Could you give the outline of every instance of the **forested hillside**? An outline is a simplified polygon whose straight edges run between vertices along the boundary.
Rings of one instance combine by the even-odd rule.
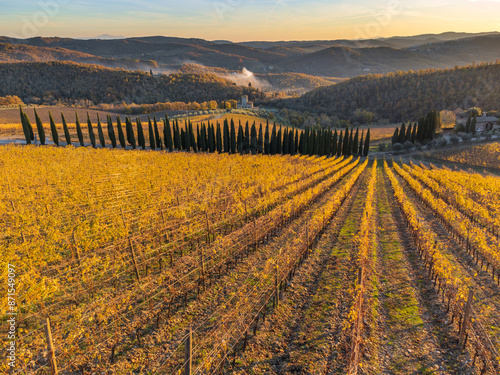
[[[498,99],[500,95],[500,63],[439,70],[426,70],[405,73],[399,72],[386,75],[369,75],[355,78],[330,86],[316,89],[296,99],[279,100],[272,103],[280,108],[285,108],[323,113],[343,119],[349,119],[358,110],[366,110],[373,113],[376,119],[387,119],[394,122],[419,118],[434,109],[438,110],[464,108],[477,106],[487,110],[498,110],[500,106]]]
[[[5,62],[9,63],[18,62],[38,62],[61,61],[70,61],[79,63],[96,64],[107,67],[129,69],[131,70],[157,68],[156,61],[125,58],[114,58],[108,57],[106,58],[64,48],[57,47],[53,48],[49,47],[41,47],[19,44],[0,43],[0,62]]]
[[[72,103],[82,100],[89,100],[95,104],[102,103],[112,103],[131,102],[148,104],[167,101],[198,102],[213,100],[239,99],[242,94],[247,94],[251,100],[262,97],[262,93],[255,88],[238,86],[231,82],[211,74],[177,74],[154,76],[144,72],[136,71],[132,72],[119,69],[104,68],[96,65],[88,65],[65,62],[53,62],[49,63],[22,63],[12,64],[6,63],[0,64],[0,96],[17,95],[26,103],[52,103],[55,99],[67,103]]]

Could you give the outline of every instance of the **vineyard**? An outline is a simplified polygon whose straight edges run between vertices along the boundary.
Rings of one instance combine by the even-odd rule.
[[[434,158],[455,163],[480,167],[485,167],[489,168],[500,169],[500,143],[495,142],[479,145],[475,145],[463,147],[453,150],[449,150],[445,152],[435,152],[431,155]]]
[[[91,147],[11,146],[0,147],[0,226],[0,267],[2,280],[11,280],[11,270],[15,267],[16,350],[15,367],[10,367],[5,349],[0,356],[0,372],[16,374],[406,374],[413,373],[456,374],[498,374],[500,370],[500,179],[494,175],[452,170],[432,164],[360,157],[363,146],[346,144],[337,133],[314,134],[303,133],[314,146],[314,139],[326,140],[316,147],[326,156],[245,154],[205,150],[194,152],[159,152],[151,150],[141,151]],[[7,341],[9,301],[7,282],[1,282],[2,340]]]

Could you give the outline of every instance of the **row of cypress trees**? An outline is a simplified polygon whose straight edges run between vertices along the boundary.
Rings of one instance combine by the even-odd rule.
[[[209,152],[250,154],[264,154],[268,155],[285,154],[289,154],[293,155],[297,153],[299,138],[299,134],[298,130],[278,127],[274,123],[271,129],[268,121],[264,129],[261,123],[258,129],[255,122],[250,126],[249,121],[244,127],[240,121],[237,127],[233,119],[229,120],[225,119],[222,125],[218,122],[215,124],[208,122],[196,127],[196,137],[191,121],[188,120],[183,128],[180,127],[178,120],[174,120],[172,125],[174,141],[172,147],[166,146],[170,150],[198,151]],[[169,118],[165,118],[165,130],[169,133],[170,125]]]
[[[436,135],[436,131],[441,128],[441,122],[440,113],[435,110],[431,111],[425,116],[419,119],[418,123],[409,123],[407,128],[405,123],[395,129],[392,138],[392,144],[398,143],[403,144],[409,142],[413,143],[417,142],[423,143],[428,140],[432,140]]]
[[[107,133],[113,149],[120,145],[123,149],[130,145],[133,149],[140,148],[144,150],[148,147],[153,150],[168,150],[193,151],[226,153],[278,155],[285,154],[293,155],[299,153],[303,155],[333,156],[348,155],[364,156],[368,155],[370,136],[370,129],[364,139],[364,131],[359,142],[359,129],[346,129],[338,134],[337,130],[325,129],[316,130],[308,127],[301,133],[296,129],[277,127],[275,123],[271,127],[268,120],[265,129],[261,123],[258,131],[255,122],[250,126],[248,120],[244,128],[240,121],[237,129],[233,119],[225,119],[222,128],[220,122],[197,125],[195,131],[190,119],[181,127],[177,118],[171,122],[166,116],[163,122],[163,140],[160,132],[156,117],[148,117],[148,129],[149,141],[147,146],[142,124],[140,118],[136,118],[135,127],[130,117],[125,118],[125,132],[120,117],[116,118],[117,137],[111,116],[107,115]],[[102,124],[98,114],[97,119],[97,139],[88,112],[87,115],[87,130],[92,147],[97,148],[97,140],[102,148],[106,147],[106,141]],[[34,131],[28,116],[20,107],[21,122],[27,144],[31,144],[35,137]],[[35,109],[35,120],[41,145],[46,145],[45,131],[41,120]],[[59,146],[59,135],[52,115],[49,111],[50,129],[54,145]],[[84,138],[82,126],[76,112],[76,131],[79,145],[84,147]],[[67,145],[71,145],[72,141],[66,120],[63,113],[61,113],[65,141]]]
[[[333,131],[330,129],[321,129],[315,130],[307,126],[299,142],[299,151],[301,155],[336,156],[367,156],[369,152],[370,138],[370,128],[364,136],[364,129],[361,134],[361,139],[359,139],[359,127],[354,134],[354,127],[349,131],[348,127],[338,133],[337,128]]]

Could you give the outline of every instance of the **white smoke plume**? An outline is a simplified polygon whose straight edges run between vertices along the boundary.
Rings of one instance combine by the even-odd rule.
[[[244,67],[241,72],[235,72],[228,74],[221,75],[224,78],[230,80],[241,86],[248,86],[250,82],[253,87],[263,89],[270,87],[269,83],[256,77],[255,77],[254,73]]]

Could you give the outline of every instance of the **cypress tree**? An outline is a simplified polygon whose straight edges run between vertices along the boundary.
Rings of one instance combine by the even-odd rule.
[[[207,122],[206,132],[207,138],[205,142],[206,142],[207,146],[207,151],[209,152],[213,152],[213,148],[212,143],[213,142],[212,135],[212,126],[210,125],[210,121]]]
[[[415,123],[414,122],[413,127],[410,140],[413,143],[415,143],[417,138],[416,139],[417,131],[417,123]]]
[[[179,139],[177,135],[177,119],[175,119],[172,124],[172,128],[173,144],[174,149],[179,150],[178,139]]]
[[[65,138],[67,145],[71,145],[71,137],[68,126],[63,113],[61,111],[61,116]]]
[[[341,129],[339,136],[337,148],[337,156],[339,156],[343,155],[343,134]]]
[[[210,122],[207,122],[207,124],[205,128],[204,129],[205,141],[207,152],[211,152],[210,149],[211,149],[210,138],[211,137],[210,134],[211,130],[210,129]]]
[[[271,134],[270,145],[270,154],[272,155],[276,155],[277,151],[277,136],[276,127],[275,123],[274,123]]]
[[[189,130],[189,125],[190,121],[186,120],[184,126],[184,138],[185,136],[184,142],[185,150],[189,152],[191,151],[191,136]]]
[[[231,154],[235,154],[236,152],[236,129],[234,125],[234,121],[235,120],[231,119],[231,130],[230,134],[231,140]]]
[[[269,127],[269,123],[267,122],[264,139],[264,154],[266,155],[270,155],[270,140]]]
[[[319,131],[318,129],[317,137],[318,141],[317,144],[317,148],[318,150],[317,155],[322,156],[323,156],[325,151],[324,148],[324,140],[323,142],[324,133],[322,129],[320,129]]]
[[[27,114],[22,111],[22,109],[21,108],[22,118],[22,124],[23,122],[25,129],[26,127],[26,132],[27,144],[31,144],[32,141],[34,141],[35,137],[32,125],[30,120]]]
[[[245,153],[249,153],[250,151],[250,143],[251,145],[250,132],[249,123],[250,122],[246,121],[245,131],[244,146],[244,151]]]
[[[288,128],[285,128],[283,132],[282,151],[283,154],[290,154],[289,146],[290,144],[289,138],[290,134],[290,132]]]
[[[217,153],[222,153],[223,151],[223,147],[221,129],[220,124],[217,120],[216,138]]]
[[[201,124],[200,135],[200,147],[203,152],[207,152],[207,141],[206,128],[204,123]]]
[[[232,154],[236,153],[237,144],[236,139],[236,132],[234,122],[232,118],[231,120],[231,131],[230,135],[231,143],[231,152]]]
[[[313,129],[309,128],[308,127],[307,143],[307,147],[308,155],[311,156],[315,154],[315,144],[314,146],[315,140],[315,132]]]
[[[198,150],[202,151],[201,142],[201,133],[199,125],[195,126],[197,127],[197,137],[196,135],[197,142],[197,146]]]
[[[140,118],[138,117],[137,116],[136,121],[138,137],[138,142],[140,146],[144,151],[146,147],[146,143],[143,129]]]
[[[154,116],[154,129],[156,144],[156,148],[163,150],[163,143],[161,138],[160,135],[157,122],[156,116]]]
[[[325,141],[325,147],[324,145],[325,150],[325,154],[328,158],[330,156],[331,152],[331,141],[332,135],[331,128],[327,129],[329,130],[324,130],[326,131],[326,135],[324,139]]]
[[[250,135],[251,140],[250,145],[250,150],[252,154],[253,155],[257,154],[258,149],[257,140],[257,131],[256,129],[255,122],[254,122],[251,128]]]
[[[351,129],[349,139],[348,148],[347,153],[348,151],[348,156],[350,156],[352,155],[354,139],[354,130],[352,126]]]
[[[224,151],[225,153],[229,153],[230,151],[230,135],[229,126],[227,118],[225,120],[224,118],[223,135]]]
[[[175,124],[175,143],[177,144],[176,148],[179,150],[182,150],[182,141],[180,129],[178,119],[176,119]]]
[[[358,126],[355,134],[353,138],[353,141],[351,150],[351,154],[356,156],[358,155],[359,147],[358,148],[359,140],[359,128]]]
[[[259,154],[263,154],[263,127],[262,123],[260,123],[258,135],[257,142],[257,151]]]
[[[131,118],[130,117],[126,117],[126,129],[127,139],[128,143],[132,146],[132,149],[136,149],[137,146],[135,136]]]
[[[20,115],[20,116],[22,127],[26,142],[27,145],[31,144],[31,135],[29,132],[26,122],[24,113],[21,105],[19,105]]]
[[[289,138],[289,132],[288,128],[285,128],[283,131],[282,151],[282,153],[285,155],[289,154],[289,141],[288,136]]]
[[[206,131],[207,129],[206,135],[207,133],[207,139],[206,141],[208,152],[213,152],[212,149],[212,126],[208,120],[207,122],[207,126]]]
[[[364,135],[364,131],[362,131],[361,139],[360,139],[358,152],[357,155],[362,156],[363,154],[363,147]]]
[[[300,134],[298,150],[299,152],[299,154],[303,155],[306,153],[304,153],[305,135],[305,131]]]
[[[424,140],[432,139],[434,123],[433,125],[433,116],[432,112],[429,112],[426,117],[425,133]]]
[[[432,123],[431,134],[430,139],[434,139],[436,135],[436,133],[439,123],[439,112],[435,111],[432,111]]]
[[[180,132],[181,146],[181,150],[186,150],[186,133],[184,129],[185,128],[181,128]]]
[[[410,122],[407,129],[406,128],[406,132],[405,143],[406,141],[411,142],[412,134],[412,123]]]
[[[96,148],[96,140],[94,132],[90,118],[88,112],[87,113],[87,124],[89,135],[90,140],[93,148]]]
[[[193,123],[189,122],[189,128],[190,144],[194,152],[197,153],[198,149],[192,124]]]
[[[84,147],[84,141],[83,134],[77,112],[75,110],[76,120],[76,125],[77,135],[79,140],[80,146]]]
[[[117,122],[118,138],[121,146],[124,150],[126,148],[125,137],[124,135],[122,126],[120,116],[117,116]]]
[[[210,140],[209,144],[210,148],[210,152],[213,153],[215,152],[217,147],[216,142],[216,138],[214,125],[212,123],[209,127],[210,132],[209,134]]]
[[[466,123],[465,130],[466,133],[470,133],[471,131],[472,114],[470,112]]]
[[[155,138],[153,125],[151,119],[149,115],[148,116],[148,129],[149,141],[151,150],[155,150],[156,148],[156,140]]]
[[[346,129],[344,133],[344,139],[342,149],[342,154],[345,156],[349,156],[349,129],[346,125]],[[352,135],[352,132],[351,133]]]
[[[474,136],[476,132],[477,119],[477,117],[475,114],[474,117],[471,123],[470,130],[470,131]]]
[[[290,155],[294,155],[296,154],[295,143],[296,134],[296,130],[297,129],[293,128],[289,131],[288,137],[289,141],[289,147],[288,145]]]
[[[103,131],[99,116],[99,114],[97,114],[97,124],[99,141],[100,141],[102,148],[105,148],[105,140]]]
[[[241,123],[239,125],[237,139],[237,144],[238,152],[239,154],[243,154],[244,142],[244,132]]]
[[[168,116],[165,116],[163,132],[164,132],[164,136],[165,146],[171,153],[173,150],[173,140],[172,135],[170,122],[168,118]]]
[[[370,129],[368,129],[367,134],[365,141],[364,148],[364,154],[363,154],[365,157],[368,156],[369,152],[370,138]]]
[[[49,112],[49,121],[51,130],[51,134],[53,142],[56,146],[59,146],[59,138],[56,126],[53,118],[50,111]]]
[[[440,130],[441,130],[442,125],[441,122],[441,117],[440,112],[436,110],[435,112],[436,114],[436,120],[435,127],[435,131]]]
[[[276,153],[279,155],[283,154],[282,153],[282,127],[280,124],[280,127],[276,137]]]
[[[417,129],[416,140],[418,140],[420,142],[424,141],[423,140],[423,126],[422,119],[421,117],[418,121],[417,125]]]
[[[398,143],[404,144],[406,140],[406,127],[405,123],[402,123],[401,127],[399,131]]]
[[[320,151],[320,145],[322,144],[321,137],[321,130],[316,130],[318,131],[315,131],[314,151],[314,155],[316,155],[321,156]]]
[[[45,145],[45,141],[46,141],[45,137],[45,133],[42,122],[36,111],[36,109],[34,109],[36,125],[37,125],[37,129],[39,136],[39,138],[41,145]]]
[[[294,153],[295,155],[298,151],[299,145],[299,134],[298,130],[295,131],[294,149]]]
[[[31,137],[27,128],[27,127],[24,114],[22,111],[21,105],[20,107],[20,116],[22,125],[23,133],[25,137],[26,143],[27,145],[31,144]]]
[[[396,127],[393,134],[391,142],[394,146],[395,143],[399,143],[399,132],[397,127]]]
[[[116,148],[117,144],[117,142],[115,134],[113,125],[112,120],[110,115],[108,115],[107,118],[107,129],[109,138],[111,142],[113,148]]]
[[[331,148],[330,146],[332,156],[335,157],[337,156],[337,150],[338,136],[337,129],[336,127],[331,141]]]
[[[184,133],[184,138],[183,143],[186,150],[186,151],[190,152],[193,148],[193,146],[191,140],[192,139],[191,137],[189,125],[190,121],[186,122],[183,129]]]
[[[399,130],[398,140],[397,143],[401,143],[401,144],[405,143],[406,135],[406,126],[404,122],[403,122],[399,128],[398,130]]]

